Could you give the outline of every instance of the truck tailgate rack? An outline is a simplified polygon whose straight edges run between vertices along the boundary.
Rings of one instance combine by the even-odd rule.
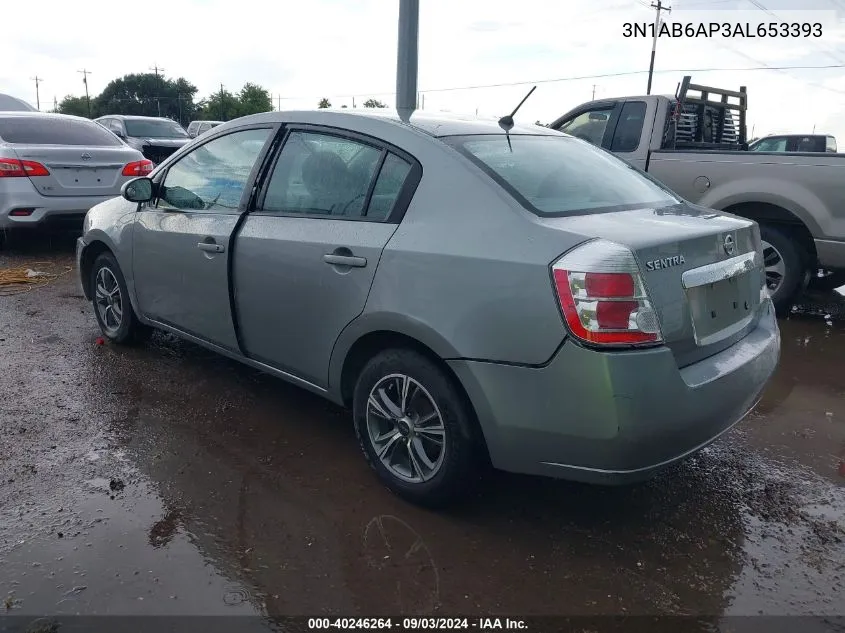
[[[674,109],[669,119],[663,146],[668,149],[704,149],[743,150],[747,149],[747,131],[746,127],[747,93],[745,86],[740,87],[739,92],[691,83],[691,76],[685,76],[677,89]],[[692,96],[689,92],[698,93]]]

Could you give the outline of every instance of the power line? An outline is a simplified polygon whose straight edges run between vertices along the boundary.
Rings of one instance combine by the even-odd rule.
[[[521,81],[485,84],[425,89],[420,92],[431,93],[516,86],[596,79],[612,78],[647,74],[648,70],[636,70],[619,72]],[[725,72],[743,72],[789,70],[816,70],[845,68],[845,64],[828,64],[824,65],[757,66],[749,67],[720,67],[680,68],[660,70],[655,70],[653,74],[682,73]],[[371,91],[341,95],[328,95],[337,99],[370,96],[387,96],[396,94],[389,91]],[[314,95],[302,96],[280,97],[284,100],[307,100],[312,99]]]
[[[777,20],[782,20],[779,16],[770,10],[758,0],[746,0],[756,8]],[[843,63],[843,59],[829,50],[822,50],[821,52],[828,56],[831,59],[839,63]],[[819,42],[819,44],[823,46],[823,43]]]

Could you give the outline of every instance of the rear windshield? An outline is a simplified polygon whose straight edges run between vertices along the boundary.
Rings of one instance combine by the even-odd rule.
[[[126,129],[127,136],[139,138],[175,138],[173,139],[187,138],[187,134],[182,127],[175,122],[166,120],[134,120],[128,119],[124,121]]]
[[[14,117],[0,118],[0,139],[12,144],[57,145],[88,146],[119,146],[123,144],[116,136],[98,124],[91,121],[59,117],[21,117]]]
[[[454,146],[479,165],[530,210],[540,215],[563,215],[590,210],[608,210],[646,206],[667,206],[681,202],[678,198],[651,179],[618,158],[583,141],[565,136],[510,135],[510,147],[505,133],[498,135],[481,135],[443,138],[446,142]]]

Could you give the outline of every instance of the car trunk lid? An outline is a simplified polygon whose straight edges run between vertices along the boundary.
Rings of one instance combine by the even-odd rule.
[[[17,145],[11,146],[19,159],[38,162],[48,169],[49,175],[30,178],[40,195],[51,197],[98,196],[119,195],[121,186],[128,178],[122,175],[122,171],[128,163],[141,160],[136,151],[125,146],[109,147],[58,146],[44,145]]]
[[[679,366],[688,365],[723,350],[747,334],[757,323],[759,306],[765,294],[759,231],[755,222],[691,205],[684,204],[655,209],[651,208],[540,219],[540,223],[551,228],[579,234],[587,238],[602,238],[628,247],[636,258],[652,304],[656,312],[665,344],[672,349]]]

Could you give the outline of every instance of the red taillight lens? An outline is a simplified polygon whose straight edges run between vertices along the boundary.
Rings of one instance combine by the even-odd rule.
[[[45,166],[40,163],[33,161],[5,158],[0,158],[0,177],[26,177],[49,176],[50,173]]]
[[[122,176],[145,176],[152,172],[154,166],[151,160],[146,159],[129,163],[124,168],[122,172]]]
[[[34,209],[30,208],[20,208],[9,211],[9,215],[15,217],[28,217],[33,213]]]
[[[662,341],[656,314],[652,307],[633,255],[626,247],[602,240],[596,240],[573,250],[556,262],[552,268],[554,283],[565,321],[574,336],[588,343],[607,345],[631,345],[654,344]]]

